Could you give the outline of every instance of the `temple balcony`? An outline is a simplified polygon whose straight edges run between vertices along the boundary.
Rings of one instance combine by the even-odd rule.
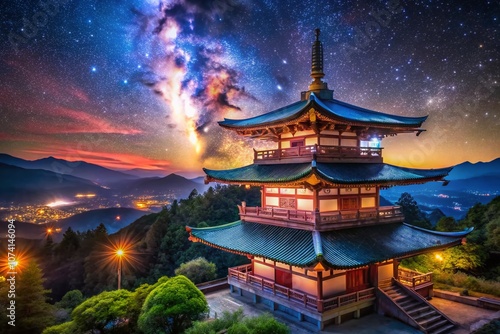
[[[404,218],[399,206],[388,206],[366,209],[353,210],[331,211],[324,212],[289,209],[274,207],[254,207],[238,206],[241,220],[257,223],[307,230],[325,231],[352,227],[382,224],[397,222],[402,222]]]
[[[317,162],[333,162],[337,161],[350,162],[368,162],[375,163],[382,162],[382,148],[342,146],[330,146],[316,145],[301,146],[295,147],[258,151],[254,149],[254,164],[269,164],[283,162],[310,162],[315,154]]]
[[[426,273],[422,273],[408,269],[404,268],[398,268],[398,281],[421,295],[426,298],[432,297],[433,285],[432,272]]]
[[[329,312],[332,316],[339,312],[350,311],[354,308],[362,308],[372,304],[375,299],[375,288],[372,287],[354,292],[338,295],[323,299],[317,297],[300,291],[277,284],[273,281],[253,274],[251,265],[245,265],[228,269],[228,283],[232,287],[237,287],[273,301],[295,309],[299,309],[305,313],[310,312],[310,316],[319,313]]]

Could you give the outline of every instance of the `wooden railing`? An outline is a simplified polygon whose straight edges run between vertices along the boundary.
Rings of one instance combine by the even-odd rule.
[[[426,273],[422,273],[415,271],[403,268],[398,268],[398,280],[403,284],[413,289],[414,290],[420,286],[427,284],[432,283],[432,272]]]
[[[348,158],[365,157],[381,157],[382,153],[382,148],[361,147],[341,146],[311,145],[303,146],[287,148],[275,149],[258,151],[254,150],[254,161],[263,160],[277,160],[301,157],[310,157],[314,154],[319,157],[324,157],[339,158],[343,157]]]
[[[251,270],[251,265],[244,266],[236,267],[228,269],[229,282],[231,285],[231,279],[237,280],[239,282],[261,290],[261,291],[299,303],[308,308],[315,309],[321,312],[341,307],[361,301],[375,298],[375,288],[370,288],[351,293],[330,298],[323,300],[319,300],[314,296],[277,284],[273,281],[262,277],[255,276]]]
[[[239,206],[240,215],[242,218],[250,218],[271,219],[276,220],[276,225],[280,225],[280,221],[290,222],[294,224],[299,228],[309,229],[315,226],[320,229],[322,228],[335,228],[335,226],[344,223],[364,221],[368,221],[381,222],[403,217],[399,206],[389,206],[370,209],[365,209],[342,211],[329,211],[325,212],[298,210],[273,207],[253,207]]]

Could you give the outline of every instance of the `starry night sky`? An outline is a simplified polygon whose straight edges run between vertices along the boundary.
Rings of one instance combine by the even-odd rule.
[[[310,59],[315,27],[320,27],[325,53],[325,78],[336,99],[374,110],[409,116],[430,115],[421,136],[401,135],[383,140],[385,162],[421,168],[446,166],[466,161],[488,161],[500,156],[500,6],[498,1],[240,1],[236,0],[120,1],[45,0],[10,2],[1,6],[0,77],[0,152],[28,159],[52,156],[69,160],[83,160],[112,168],[133,168],[160,169],[167,172],[181,171],[188,175],[202,175],[201,167],[220,168],[241,166],[252,161],[251,147],[275,147],[271,144],[236,137],[215,124],[224,117],[243,118],[257,115],[297,101],[310,82]]]

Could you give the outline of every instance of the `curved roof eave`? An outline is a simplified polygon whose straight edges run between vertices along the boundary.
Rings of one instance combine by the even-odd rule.
[[[252,129],[270,126],[275,126],[298,119],[312,107],[316,107],[321,114],[328,118],[342,122],[362,125],[366,125],[370,124],[383,127],[419,128],[429,116],[412,117],[393,115],[356,106],[336,99],[328,100],[321,100],[312,92],[308,100],[302,100],[267,113],[249,118],[243,119],[230,119],[226,118],[222,121],[218,122],[220,126],[233,129]]]
[[[474,227],[469,227],[469,228],[462,231],[445,232],[441,231],[437,231],[431,230],[416,226],[406,223],[402,223],[405,225],[411,228],[423,231],[431,234],[443,236],[458,237],[463,237],[471,233],[474,229]]]

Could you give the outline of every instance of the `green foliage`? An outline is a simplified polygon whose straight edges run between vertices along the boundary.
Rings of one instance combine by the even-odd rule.
[[[439,231],[449,232],[452,231],[457,231],[461,230],[461,229],[458,224],[453,217],[443,217],[437,222],[436,226],[436,230]]]
[[[76,325],[73,321],[69,321],[61,324],[48,327],[41,333],[44,334],[79,334],[83,332],[79,331]]]
[[[128,308],[127,315],[129,326],[130,331],[133,332],[137,331],[138,321],[144,302],[149,294],[153,290],[160,285],[168,281],[168,277],[164,276],[159,279],[156,283],[151,285],[146,283],[139,286],[133,293],[129,302]]]
[[[123,289],[103,292],[86,300],[74,309],[72,313],[73,321],[79,330],[83,332],[90,331],[99,331],[102,333],[109,333],[119,328],[125,331],[127,324],[125,320],[127,315],[128,306],[132,293]]]
[[[56,252],[61,256],[70,257],[75,254],[75,253],[78,249],[80,246],[80,240],[78,236],[73,230],[70,226],[63,235],[63,239],[62,240],[59,244],[56,249]]]
[[[290,332],[287,326],[279,322],[270,314],[266,314],[256,317],[248,318],[244,318],[243,311],[244,310],[240,309],[232,313],[224,312],[221,318],[218,319],[200,322],[196,322],[194,326],[187,330],[185,334],[213,334],[227,332],[227,334],[285,334]]]
[[[143,306],[141,314],[139,318],[139,329],[147,334],[166,333],[176,334],[181,333],[192,324],[192,321],[201,319],[208,310],[208,305],[204,296],[189,279],[184,276],[176,276],[159,285],[150,292]]]
[[[485,245],[491,249],[492,250],[496,251],[500,251],[500,216],[498,216],[490,221],[485,227],[486,233],[487,234],[486,241]]]
[[[408,193],[404,192],[395,204],[401,207],[400,209],[403,214],[405,218],[406,223],[427,228],[430,226],[430,222],[426,221],[423,217],[423,215],[418,207],[417,203],[413,197]]]
[[[446,271],[436,271],[433,278],[435,282],[457,287],[468,289],[468,290],[500,297],[500,282],[492,280],[487,280],[480,278],[473,277],[461,272],[453,273]]]
[[[175,275],[183,275],[190,279],[194,283],[196,284],[216,279],[216,267],[214,263],[208,262],[204,257],[199,257],[186,263],[181,264],[179,268],[175,270]]]
[[[467,243],[467,244],[455,247],[450,248],[443,252],[442,253],[443,260],[441,263],[441,269],[456,272],[454,271],[460,270],[470,272],[480,268],[484,263],[488,255],[484,251],[482,247],[478,245]]]
[[[77,306],[83,302],[84,298],[82,292],[79,290],[72,290],[67,292],[59,302],[55,304],[56,307],[66,309],[72,310]]]
[[[16,281],[16,314],[17,316],[15,330],[13,333],[41,333],[43,329],[54,323],[53,306],[47,303],[47,295],[51,292],[43,287],[44,278],[41,270],[38,266],[36,262],[32,260],[28,264],[17,276]]]

